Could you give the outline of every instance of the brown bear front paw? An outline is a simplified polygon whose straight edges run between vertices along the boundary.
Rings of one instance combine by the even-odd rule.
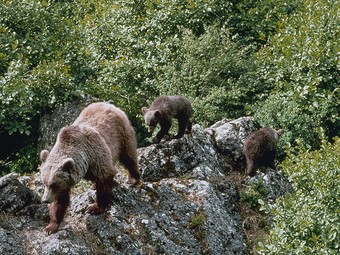
[[[99,207],[97,203],[92,204],[88,209],[87,212],[93,215],[97,215],[102,213],[105,212],[105,208]]]
[[[172,138],[177,139],[179,139],[183,137],[184,135],[185,134],[181,135],[177,135],[179,134],[176,135]]]
[[[164,138],[165,141],[170,141],[172,139],[170,135],[165,135]]]
[[[135,178],[131,177],[129,177],[128,182],[129,184],[134,185],[134,186],[139,184],[140,183],[140,179]]]
[[[49,235],[54,233],[57,232],[59,225],[55,223],[49,223],[49,225],[44,228],[44,231]]]
[[[156,137],[155,136],[152,140],[153,145],[154,144],[157,144],[161,141]]]

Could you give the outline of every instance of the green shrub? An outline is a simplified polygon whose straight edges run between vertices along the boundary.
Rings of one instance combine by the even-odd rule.
[[[261,179],[260,179],[255,182],[251,183],[251,185],[245,189],[245,190],[240,193],[240,197],[241,201],[245,203],[252,209],[259,209],[260,205],[259,200],[266,201],[266,197],[268,194],[268,190],[264,184],[263,180]]]
[[[39,158],[35,155],[37,155],[37,151],[35,143],[24,147],[16,153],[15,158],[12,162],[11,160],[9,167],[11,171],[16,173],[23,174],[27,174],[35,170],[36,168],[39,163]]]
[[[340,163],[339,159],[340,151],[340,139],[337,137],[334,143],[330,143],[323,140],[319,151],[310,151],[305,149],[300,145],[298,153],[293,153],[293,150],[288,151],[288,158],[281,164],[282,170],[288,177],[294,187],[294,192],[277,201],[274,207],[266,211],[273,216],[273,225],[266,243],[260,245],[260,250],[259,254],[327,254],[338,254],[340,247],[339,241],[340,220],[339,222],[340,208]]]
[[[250,46],[244,47],[232,39],[227,27],[221,27],[213,25],[206,27],[206,33],[198,37],[189,30],[185,29],[182,30],[183,37],[171,41],[177,48],[175,60],[164,65],[160,73],[154,81],[161,94],[180,94],[185,95],[191,99],[193,104],[195,121],[203,125],[209,125],[223,118],[231,118],[240,116],[245,114],[245,106],[250,104],[254,99],[247,101],[249,93],[254,93],[253,83],[248,81],[255,69],[254,60],[252,56],[254,52],[254,47]]]
[[[206,219],[206,215],[204,212],[200,212],[196,214],[191,216],[189,219],[189,228],[193,230],[194,231],[194,235],[197,240],[202,240],[206,237],[206,233],[204,231],[204,224]]]
[[[266,44],[269,36],[275,34],[280,23],[280,19],[285,15],[288,15],[294,12],[300,1],[298,0],[289,1],[275,0],[245,0],[241,1],[237,0],[229,0],[232,4],[232,14],[230,18],[229,25],[232,29],[233,34],[238,34],[242,37],[242,41],[255,43],[259,45]]]
[[[195,121],[203,125],[208,125],[222,118],[231,118],[254,112],[253,104],[268,94],[273,84],[262,82],[264,75],[258,73],[254,55],[259,44],[253,45],[249,42],[264,44],[270,34],[275,33],[282,16],[294,12],[296,1],[287,4],[286,1],[247,0],[237,1],[202,0],[196,1],[138,1],[134,0],[102,1],[82,1],[6,0],[0,7],[0,134],[20,135],[20,139],[29,140],[33,138],[36,125],[41,114],[58,104],[86,94],[97,97],[101,100],[110,100],[127,112],[136,130],[140,147],[145,145],[147,136],[140,111],[141,107],[148,104],[161,93],[175,93],[186,95],[192,100],[195,111]],[[336,117],[329,118],[333,127],[337,127]],[[331,109],[333,114],[337,114],[333,106],[325,110]]]
[[[317,133],[318,127],[323,127],[329,137],[339,136],[340,124],[340,103],[339,78],[338,71],[340,67],[339,54],[339,23],[340,7],[334,0],[307,0],[301,2],[295,13],[282,19],[278,33],[269,40],[269,44],[258,53],[260,74],[263,78],[263,82],[273,89],[267,95],[263,95],[265,100],[258,102],[255,117],[265,124],[271,124],[290,132],[285,136],[290,143],[294,143],[295,139],[299,138],[307,145],[317,149],[320,142]]]

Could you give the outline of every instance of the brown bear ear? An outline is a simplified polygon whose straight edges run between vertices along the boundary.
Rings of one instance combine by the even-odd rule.
[[[142,107],[142,112],[144,115],[147,111],[148,113],[148,108],[146,107]]]
[[[158,109],[154,111],[154,115],[156,118],[160,118],[161,116],[161,111]]]
[[[278,136],[280,136],[285,132],[281,129],[280,129],[276,131]]]
[[[74,160],[71,158],[67,158],[63,163],[62,168],[64,172],[70,173],[71,171],[74,167]]]
[[[42,150],[40,153],[40,160],[43,162],[45,162],[49,154],[49,151],[47,150]]]

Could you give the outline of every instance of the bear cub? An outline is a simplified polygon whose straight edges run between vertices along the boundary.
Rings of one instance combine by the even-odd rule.
[[[151,143],[159,143],[163,137],[169,138],[169,130],[172,124],[172,118],[178,119],[178,134],[173,138],[179,138],[183,137],[186,132],[189,133],[191,132],[192,124],[190,119],[193,111],[191,105],[190,101],[186,98],[182,96],[158,96],[153,102],[149,108],[145,107],[142,108],[142,112],[144,116],[145,122],[148,127],[148,131],[152,133],[158,124],[160,125],[160,130],[153,139]]]
[[[256,170],[262,167],[266,167],[275,168],[275,164],[274,160],[276,155],[277,145],[279,138],[283,133],[283,129],[276,130],[270,127],[264,127],[259,130],[254,132],[245,140],[244,145],[243,151],[246,159],[247,167],[247,174],[250,176],[255,176]]]
[[[125,113],[118,108],[108,103],[93,103],[86,107],[72,125],[62,128],[59,133],[55,144],[50,153],[46,150],[41,151],[40,156],[42,163],[40,167],[41,177],[45,187],[42,202],[49,203],[50,222],[44,230],[49,234],[56,232],[64,217],[67,208],[70,202],[70,189],[83,178],[92,181],[96,190],[96,202],[87,210],[92,214],[98,214],[103,212],[110,205],[112,198],[112,190],[115,185],[114,177],[117,172],[115,165],[118,160],[127,168],[129,175],[129,182],[136,185],[140,180],[140,174],[138,169],[137,156],[137,145],[135,133]]]

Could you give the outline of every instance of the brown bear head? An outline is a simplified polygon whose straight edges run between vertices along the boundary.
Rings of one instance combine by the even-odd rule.
[[[161,115],[162,115],[160,110],[159,109],[153,110],[149,110],[148,108],[144,107],[142,108],[142,112],[144,116],[145,122],[148,127],[148,132],[153,132],[156,127],[160,121],[161,119]]]
[[[49,151],[43,150],[40,154],[40,158],[42,162],[40,169],[41,175],[41,179],[45,186],[44,193],[42,199],[42,203],[50,203],[54,201],[57,197],[70,191],[70,189],[74,184],[73,177],[72,179],[71,173],[75,171],[73,171],[75,164],[73,158],[64,158],[54,157],[54,155],[50,155]]]
[[[284,131],[281,129],[278,130],[272,129],[274,134],[274,138],[277,142],[279,139],[279,137],[283,135]]]

